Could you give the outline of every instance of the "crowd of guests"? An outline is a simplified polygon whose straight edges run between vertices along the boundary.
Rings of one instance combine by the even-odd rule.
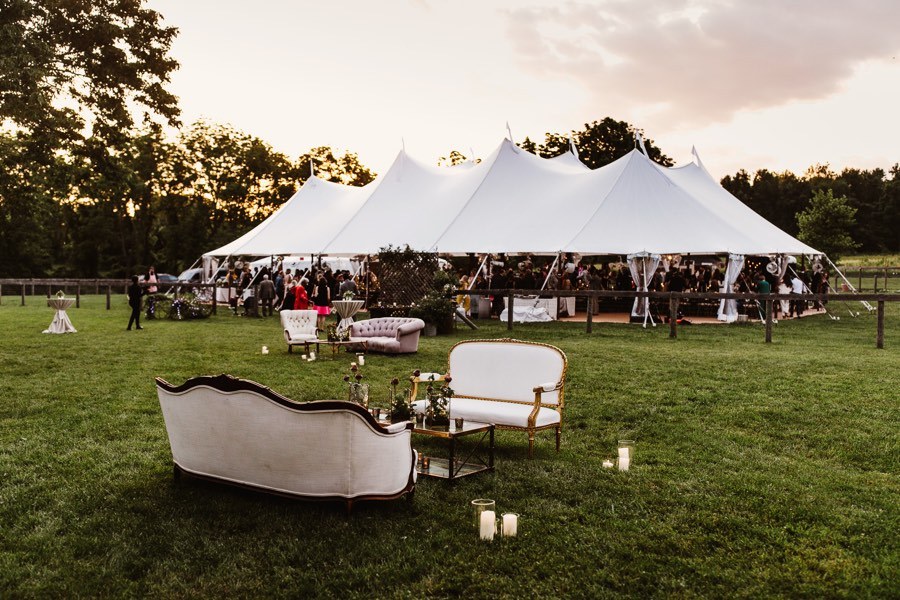
[[[326,317],[330,314],[333,301],[342,299],[350,294],[358,294],[358,288],[351,273],[346,270],[333,271],[327,267],[313,271],[297,269],[291,270],[277,266],[273,269],[264,266],[257,272],[251,272],[250,267],[246,265],[240,270],[230,269],[225,278],[226,285],[237,289],[237,294],[232,297],[232,306],[236,311],[238,299],[242,297],[244,291],[255,282],[259,285],[258,303],[262,316],[272,316],[275,311],[288,310],[316,310],[318,315],[318,327],[324,328]]]
[[[480,272],[471,271],[460,276],[460,288],[468,288],[474,276],[473,290],[508,289],[535,290],[575,290],[634,291],[636,286],[628,265],[623,263],[584,264],[567,255],[561,268],[550,271],[551,265],[535,266],[531,258],[527,258],[514,266],[494,265],[489,279]],[[707,264],[688,260],[681,264],[658,267],[648,282],[648,291],[694,292],[701,293],[711,292],[718,293],[725,292],[725,263]],[[756,292],[761,293],[798,294],[806,293],[827,294],[829,290],[828,273],[823,269],[815,270],[811,277],[805,268],[801,267],[796,270],[790,269],[780,278],[763,269],[756,273],[749,272],[741,273],[732,291],[738,293]],[[799,316],[807,309],[806,302],[797,300],[776,302],[776,315]],[[493,296],[492,313],[499,314],[504,308],[503,297]],[[469,296],[459,295],[456,302],[470,314]],[[821,308],[823,304],[816,302],[813,308]],[[596,312],[598,299],[594,298]]]

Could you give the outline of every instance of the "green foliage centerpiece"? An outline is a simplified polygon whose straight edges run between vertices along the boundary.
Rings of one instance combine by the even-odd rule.
[[[449,403],[454,391],[448,386],[451,381],[451,377],[447,376],[443,381],[442,385],[436,386],[432,375],[426,388],[426,394],[427,404],[425,420],[428,427],[435,428],[449,427]]]
[[[408,387],[398,393],[397,388],[399,383],[399,379],[393,377],[390,388],[391,392],[390,413],[390,419],[392,423],[408,421],[413,415],[413,408],[410,389]]]

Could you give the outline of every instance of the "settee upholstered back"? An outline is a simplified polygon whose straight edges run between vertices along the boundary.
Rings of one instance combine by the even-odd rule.
[[[400,339],[398,332],[402,326],[409,325],[409,327],[404,327],[401,333],[417,331],[424,328],[424,322],[419,319],[402,317],[380,317],[354,322],[351,326],[351,337],[386,337]],[[421,327],[417,326],[421,323]]]
[[[281,323],[283,328],[293,339],[304,335],[316,336],[317,314],[316,310],[282,310],[280,314]]]
[[[563,383],[567,362],[565,354],[556,347],[537,343],[514,340],[499,339],[495,340],[471,340],[460,342],[451,349],[449,356],[449,373],[452,377],[451,385],[455,396],[534,402],[534,387]],[[543,391],[541,403],[556,405],[562,402],[561,390]]]
[[[157,378],[157,389],[175,464],[188,473],[287,494],[320,498],[390,497],[408,491],[414,482],[415,460],[411,445],[411,428],[406,426],[386,428],[378,424],[365,409],[349,402],[335,401],[296,403],[259,384],[223,376],[194,378],[177,387]]]

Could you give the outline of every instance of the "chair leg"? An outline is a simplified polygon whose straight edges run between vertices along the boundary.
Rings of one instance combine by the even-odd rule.
[[[292,348],[293,346],[289,344],[288,349],[289,347],[289,354],[292,354]]]
[[[528,458],[533,460],[534,440],[535,435],[533,431],[529,431],[528,433],[529,437],[529,449]]]
[[[346,499],[346,512],[348,517],[351,515],[353,506],[353,501],[352,499],[348,499],[347,501]]]
[[[561,428],[557,426],[556,431],[556,451],[559,452],[560,450],[561,432]]]

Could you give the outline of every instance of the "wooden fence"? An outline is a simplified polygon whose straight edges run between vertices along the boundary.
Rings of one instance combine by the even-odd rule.
[[[456,290],[453,295],[492,296],[506,296],[508,308],[514,306],[514,296],[537,296],[545,298],[560,297],[587,298],[587,312],[586,333],[593,333],[593,299],[622,299],[649,298],[668,302],[669,314],[670,338],[677,338],[677,318],[680,302],[684,300],[745,300],[754,301],[765,307],[765,341],[769,344],[772,340],[772,327],[774,320],[773,302],[783,300],[797,301],[858,302],[876,302],[876,347],[880,349],[884,348],[884,320],[885,302],[900,302],[900,294],[837,293],[827,294],[798,294],[714,293],[700,293],[616,291],[530,290],[497,289],[493,290]],[[513,310],[507,310],[507,328],[510,332],[513,328]]]
[[[765,342],[770,343],[772,339],[773,302],[783,300],[797,301],[860,302],[876,302],[876,348],[884,348],[884,322],[885,302],[900,302],[900,294],[856,293],[809,294],[795,295],[740,293],[693,293],[618,291],[528,290],[496,289],[492,290],[456,290],[451,294],[481,296],[490,295],[507,297],[509,306],[514,306],[514,296],[566,297],[587,298],[587,312],[586,333],[593,333],[593,299],[622,299],[649,298],[668,302],[669,312],[670,337],[677,338],[677,318],[680,302],[684,300],[701,300],[716,301],[727,299],[754,301],[765,307]],[[92,290],[98,295],[105,290],[107,311],[111,308],[112,289],[122,289],[122,294],[126,293],[131,280],[107,279],[8,279],[0,279],[0,303],[2,303],[4,286],[18,290],[22,306],[25,306],[27,290],[34,297],[36,289],[44,289],[45,293],[40,295],[49,298],[55,289],[67,292],[75,288],[76,308],[80,308],[80,298],[83,289]],[[216,315],[218,303],[215,283],[172,284],[171,291],[176,299],[185,292],[196,293],[205,289],[211,290],[212,313]],[[508,309],[507,330],[513,330],[513,311]],[[254,286],[254,296],[258,297],[258,286]],[[168,285],[157,283],[158,288]]]

